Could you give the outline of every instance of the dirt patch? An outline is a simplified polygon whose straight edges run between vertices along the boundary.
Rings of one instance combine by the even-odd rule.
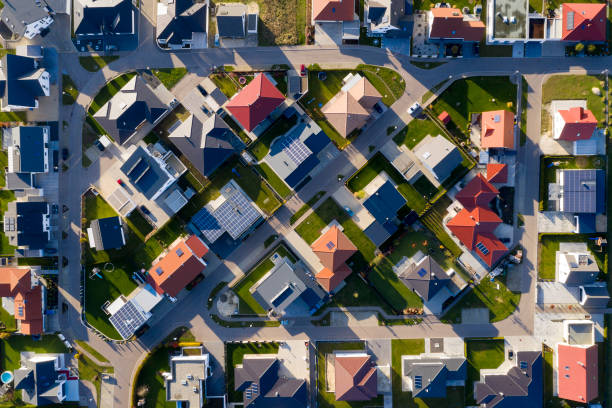
[[[259,0],[258,3],[260,8],[259,45],[263,46],[282,45],[292,45],[298,43],[298,35],[296,27],[298,0]]]

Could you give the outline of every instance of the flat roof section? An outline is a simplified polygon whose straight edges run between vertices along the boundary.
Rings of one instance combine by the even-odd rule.
[[[494,39],[526,39],[527,16],[528,4],[527,0],[494,0],[494,10],[495,16],[493,17],[494,31]]]

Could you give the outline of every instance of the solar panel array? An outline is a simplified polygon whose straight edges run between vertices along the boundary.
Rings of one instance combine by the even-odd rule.
[[[414,384],[416,389],[421,389],[422,387],[422,376],[418,375],[414,377]]]
[[[476,245],[476,248],[479,249],[482,254],[486,256],[487,255],[489,254],[489,250],[486,247],[482,242],[478,242]]]
[[[119,333],[123,339],[128,339],[145,323],[147,319],[142,312],[137,309],[132,302],[127,302],[113,315],[109,319],[111,323]]]
[[[423,277],[425,277],[427,273],[425,269],[424,268],[420,268],[417,272],[418,276],[422,278]]]
[[[299,165],[307,158],[313,153],[299,138],[299,134],[290,134],[284,138],[281,144],[284,151],[295,164]]]
[[[225,231],[221,227],[217,220],[206,208],[202,208],[198,213],[196,213],[192,219],[192,223],[199,229],[209,242],[215,242]]]
[[[566,212],[589,213],[593,213],[597,212],[597,182],[596,170],[567,170],[563,172],[563,210]]]

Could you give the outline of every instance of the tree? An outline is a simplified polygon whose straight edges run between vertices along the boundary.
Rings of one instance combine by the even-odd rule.
[[[574,46],[576,52],[582,52],[584,49],[584,45],[583,43],[579,43],[575,45],[575,48]]]
[[[594,44],[589,44],[587,47],[587,52],[591,54],[595,52],[597,48]]]

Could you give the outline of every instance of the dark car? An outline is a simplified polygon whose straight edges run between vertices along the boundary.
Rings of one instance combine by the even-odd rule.
[[[41,37],[45,37],[48,33],[49,35],[50,30],[49,28],[45,28],[41,30],[40,35]]]
[[[62,151],[62,160],[67,160],[69,156],[69,152],[67,148],[63,148]]]
[[[208,96],[208,92],[199,84],[197,86],[198,91],[205,97]]]
[[[150,215],[151,214],[149,210],[144,205],[140,207],[141,211],[146,215]]]
[[[382,107],[381,107],[378,103],[374,105],[374,109],[379,113],[382,113],[383,111]]]

